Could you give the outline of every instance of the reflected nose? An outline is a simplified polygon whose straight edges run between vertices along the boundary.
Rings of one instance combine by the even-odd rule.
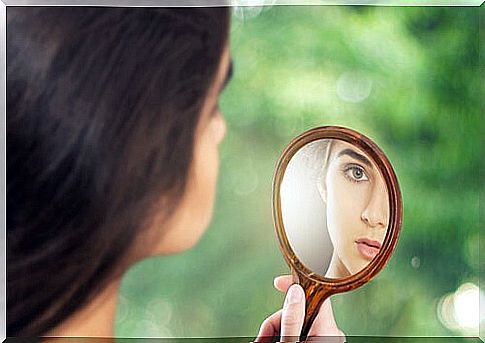
[[[387,228],[388,221],[389,215],[389,208],[386,187],[383,180],[378,180],[373,190],[368,203],[361,216],[362,220],[367,223],[368,227],[383,228]]]

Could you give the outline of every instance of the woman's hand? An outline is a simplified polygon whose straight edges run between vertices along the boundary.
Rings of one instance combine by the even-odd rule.
[[[305,312],[305,299],[304,292],[301,286],[293,283],[291,275],[285,275],[274,278],[274,284],[275,288],[282,292],[287,292],[283,308],[270,316],[262,323],[256,342],[262,342],[271,341],[271,338],[279,336],[281,342],[298,342],[304,320]],[[322,305],[308,333],[309,341],[311,336],[327,336],[326,342],[330,342],[334,343],[341,342],[345,342],[345,336],[342,331],[338,328],[334,319],[330,299],[326,299]]]

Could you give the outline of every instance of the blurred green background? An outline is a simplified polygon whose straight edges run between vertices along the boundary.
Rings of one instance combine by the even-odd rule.
[[[235,67],[235,77],[222,96],[221,106],[228,125],[227,137],[221,147],[221,163],[217,202],[212,223],[199,245],[180,255],[148,259],[132,268],[123,280],[116,324],[116,336],[197,337],[224,336],[255,336],[263,319],[281,307],[284,296],[273,288],[273,277],[289,271],[280,253],[271,218],[271,187],[275,164],[284,147],[293,137],[310,128],[325,125],[342,125],[360,131],[374,140],[386,153],[397,173],[403,197],[404,215],[400,241],[390,262],[376,278],[358,290],[332,297],[336,321],[347,335],[411,336],[478,335],[479,255],[479,193],[483,185],[479,173],[481,155],[480,124],[482,112],[479,96],[484,94],[479,75],[479,16],[485,12],[480,8],[328,6],[277,6],[233,9],[231,49]]]

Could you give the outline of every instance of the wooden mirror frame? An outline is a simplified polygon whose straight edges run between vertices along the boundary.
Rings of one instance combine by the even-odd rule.
[[[300,284],[305,291],[306,305],[305,319],[301,336],[305,339],[323,301],[331,295],[356,289],[371,280],[384,266],[390,258],[396,246],[399,237],[402,221],[402,198],[397,178],[391,164],[381,149],[369,138],[351,129],[337,126],[324,126],[308,130],[295,138],[286,146],[277,163],[273,181],[272,201],[273,213],[273,220],[281,251],[287,263],[290,267],[294,282]],[[357,273],[348,277],[337,279],[328,278],[313,272],[298,259],[289,242],[284,228],[281,210],[280,188],[288,163],[298,150],[309,143],[320,139],[332,139],[344,141],[357,147],[367,154],[374,162],[381,173],[388,190],[388,194],[390,213],[389,223],[384,241],[378,255],[368,263],[366,267]]]

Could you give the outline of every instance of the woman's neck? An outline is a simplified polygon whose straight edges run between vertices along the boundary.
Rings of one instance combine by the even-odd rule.
[[[332,255],[331,261],[329,265],[329,267],[325,276],[331,278],[341,278],[345,277],[350,276],[350,273],[344,265],[341,260],[338,256],[335,251]]]
[[[107,337],[114,337],[114,324],[119,286],[121,280],[116,280],[107,287],[85,306],[76,312],[55,328],[47,333],[44,342],[49,342],[54,337]],[[56,338],[55,342],[60,342]]]

